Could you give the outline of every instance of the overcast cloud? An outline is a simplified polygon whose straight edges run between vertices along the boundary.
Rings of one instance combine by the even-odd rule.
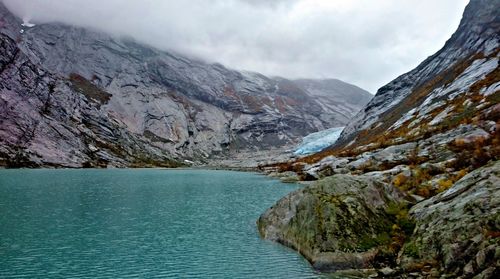
[[[213,62],[219,62],[231,68],[256,71],[269,75],[276,75],[292,78],[336,78],[353,83],[374,93],[379,87],[412,68],[441,47],[457,27],[467,0],[266,0],[65,0],[1,0],[18,16],[36,23],[58,21],[81,26],[96,28],[117,35],[126,35],[165,50],[169,49]]]

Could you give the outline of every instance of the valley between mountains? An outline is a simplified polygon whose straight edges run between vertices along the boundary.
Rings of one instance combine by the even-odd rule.
[[[278,77],[269,77],[253,72],[238,72],[217,64],[210,64],[153,48],[130,40],[115,38],[96,31],[59,24],[45,24],[29,27],[21,26],[22,22],[1,5],[0,9],[1,37],[1,81],[0,164],[9,167],[120,167],[206,165],[243,154],[251,161],[253,152],[275,150],[279,153],[292,147],[308,134],[333,127],[344,126],[373,96],[358,87],[337,80],[290,80]]]
[[[375,96],[356,86],[334,79],[289,79],[235,70],[157,49],[129,39],[118,38],[93,30],[56,23],[26,26],[0,3],[0,166],[7,168],[78,168],[179,167],[196,166],[256,170],[287,182],[299,182],[306,186],[285,196],[260,216],[256,225],[262,237],[295,249],[307,259],[316,270],[341,276],[381,278],[500,278],[500,0],[471,0],[456,31],[441,49],[412,70],[379,89]],[[332,145],[318,152],[306,155],[292,153],[302,139],[312,133],[345,126],[338,140]]]

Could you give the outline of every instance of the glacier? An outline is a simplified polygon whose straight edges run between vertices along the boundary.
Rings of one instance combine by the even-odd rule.
[[[310,134],[303,138],[301,143],[299,144],[294,152],[295,155],[305,155],[318,152],[328,147],[335,143],[340,136],[342,132],[345,127],[336,127],[321,131]]]

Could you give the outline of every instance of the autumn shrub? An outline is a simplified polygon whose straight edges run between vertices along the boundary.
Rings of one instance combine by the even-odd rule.
[[[394,186],[399,188],[407,182],[408,178],[407,176],[402,173],[396,175],[393,180],[392,182]]]
[[[498,160],[500,157],[500,131],[497,130],[488,137],[478,137],[467,139],[457,139],[448,144],[449,149],[456,153],[456,159],[447,166],[456,169],[475,169],[485,165],[492,160]]]
[[[72,72],[69,76],[69,80],[73,89],[87,97],[88,99],[96,101],[99,104],[105,104],[111,99],[112,95],[95,85],[91,82],[80,75]]]
[[[453,184],[454,182],[450,179],[442,179],[438,181],[438,188],[437,190],[439,193],[445,191],[450,188]]]
[[[427,169],[423,169],[418,166],[411,166],[412,170],[410,176],[404,176],[404,174],[398,174],[393,180],[393,185],[399,189],[407,192],[413,194],[417,194],[426,198],[431,196],[434,194],[431,189],[425,182],[429,181],[432,177]]]
[[[411,217],[408,212],[409,208],[411,205],[407,203],[402,203],[390,202],[385,210],[386,213],[392,221],[392,225],[389,229],[389,233],[391,238],[391,242],[389,247],[392,252],[396,252],[399,251],[405,242],[412,234],[415,227],[415,222]]]

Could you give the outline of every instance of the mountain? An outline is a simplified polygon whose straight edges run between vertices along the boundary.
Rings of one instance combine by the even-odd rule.
[[[293,81],[307,91],[321,105],[324,110],[336,112],[335,119],[341,119],[347,123],[351,120],[352,116],[357,114],[374,96],[356,86],[337,79],[325,79],[321,80],[309,79],[298,79]],[[334,127],[340,126],[335,123]],[[335,96],[335,98],[331,98],[331,96]]]
[[[314,182],[284,197],[262,215],[257,222],[261,236],[294,248],[307,258],[317,270],[329,272],[340,272],[341,277],[347,273],[355,277],[386,278],[500,278],[500,255],[497,251],[500,246],[500,69],[500,0],[471,0],[467,6],[458,29],[440,50],[420,64],[417,68],[397,78],[379,90],[374,98],[353,119],[343,131],[339,140],[332,147],[315,154],[276,164],[261,166],[262,170],[285,181],[310,180]]]
[[[485,1],[472,1],[464,14],[458,29],[441,50],[424,61],[415,69],[399,77],[380,89],[367,106],[355,116],[345,129],[339,141],[339,145],[347,145],[352,142],[359,146],[374,141],[383,137],[399,135],[404,131],[407,135],[415,135],[425,129],[424,125],[437,126],[447,118],[459,117],[460,112],[468,105],[457,103],[467,101],[478,104],[498,90],[498,56],[500,32],[500,25],[498,17],[499,0]]]
[[[0,14],[2,65],[1,77],[0,163],[9,166],[43,166],[47,165],[72,167],[89,166],[174,165],[185,161],[206,162],[212,159],[229,157],[244,150],[248,152],[281,148],[297,143],[304,136],[312,132],[343,125],[368,102],[370,96],[366,91],[339,81],[310,81],[306,84],[282,78],[269,77],[256,73],[235,71],[218,64],[210,64],[153,48],[129,39],[116,38],[96,31],[59,24],[24,25],[0,3]]]

